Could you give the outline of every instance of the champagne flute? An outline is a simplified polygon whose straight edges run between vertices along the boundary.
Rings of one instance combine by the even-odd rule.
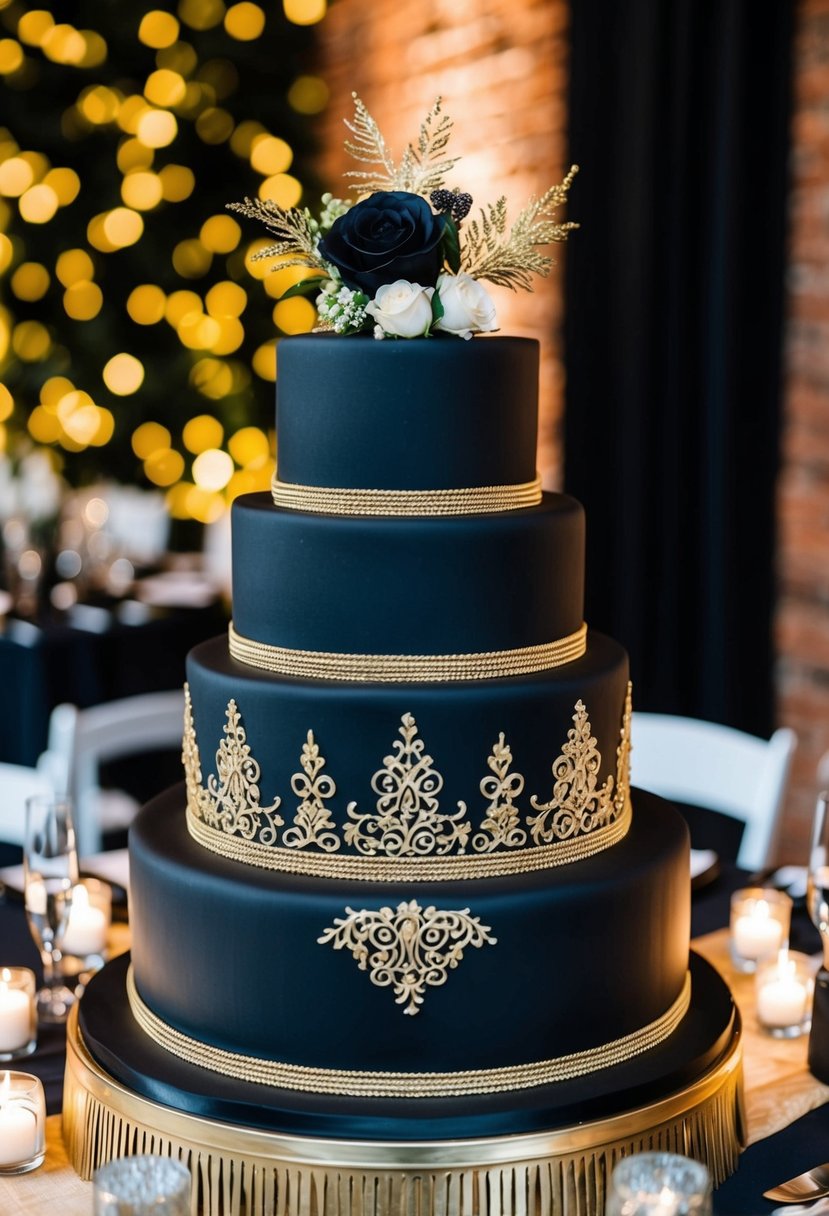
[[[807,879],[807,905],[810,917],[821,936],[824,959],[824,968],[829,970],[829,791],[823,791],[818,797],[814,821]]]
[[[64,984],[60,970],[61,944],[68,922],[73,890],[78,881],[78,863],[70,803],[65,799],[37,796],[27,800],[24,851],[24,897],[29,928],[41,954],[45,985],[38,991],[36,999],[39,1018],[46,1022],[64,1022],[75,997],[74,992]]]
[[[824,791],[818,797],[814,821],[807,880],[807,905],[810,917],[820,933],[823,951],[823,965],[816,976],[811,1029],[808,1050],[808,1065],[810,1070],[820,1081],[829,1082],[829,791]]]

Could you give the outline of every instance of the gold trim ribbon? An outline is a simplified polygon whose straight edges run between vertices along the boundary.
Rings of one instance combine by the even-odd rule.
[[[343,654],[289,648],[251,640],[239,634],[231,621],[229,628],[229,649],[232,657],[245,664],[280,675],[323,680],[379,683],[473,681],[524,675],[561,666],[582,657],[586,650],[587,626],[584,622],[576,632],[552,642],[515,649],[466,654],[426,655]]]
[[[538,505],[542,500],[541,479],[537,476],[534,480],[520,484],[462,488],[417,490],[333,488],[282,482],[275,473],[272,482],[272,494],[275,505],[288,509],[313,513],[349,516],[424,517],[452,516],[504,512]]]
[[[127,994],[133,1016],[146,1035],[160,1047],[186,1062],[245,1082],[306,1092],[365,1097],[437,1098],[518,1090],[564,1081],[625,1062],[660,1044],[676,1029],[690,1006],[691,980],[688,972],[680,995],[663,1015],[643,1028],[601,1046],[534,1063],[496,1068],[442,1073],[382,1072],[318,1068],[244,1055],[205,1044],[173,1028],[150,1010],[138,993],[131,965],[127,977]]]
[[[560,866],[583,860],[616,844],[627,835],[632,817],[631,801],[627,798],[621,815],[611,824],[580,836],[543,845],[485,854],[418,857],[364,856],[339,852],[335,854],[278,847],[227,833],[206,824],[192,804],[188,804],[186,820],[189,834],[202,847],[233,861],[266,869],[321,878],[376,882],[433,882],[506,876]]]

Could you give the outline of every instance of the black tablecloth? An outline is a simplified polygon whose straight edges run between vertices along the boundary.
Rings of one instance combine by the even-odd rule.
[[[66,701],[83,708],[126,696],[177,688],[184,682],[184,658],[191,647],[226,628],[227,618],[219,604],[203,609],[148,610],[140,625],[125,623],[114,610],[96,609],[99,631],[54,619],[37,625],[9,620],[0,639],[0,687],[4,691],[0,713],[0,761],[33,766],[46,746],[49,716],[55,706]]]
[[[776,1206],[762,1197],[763,1190],[829,1158],[829,1108],[828,1104],[805,1116],[780,1132],[753,1145],[742,1156],[739,1171],[714,1193],[714,1213],[718,1216],[762,1216]],[[61,1110],[64,1061],[64,1031],[62,1027],[41,1028],[36,1053],[21,1063],[20,1067],[39,1076],[44,1084],[49,1114]],[[696,937],[727,925],[730,893],[746,882],[746,874],[726,866],[719,878],[694,896],[692,907],[692,932]],[[0,965],[27,965],[40,972],[37,953],[27,929],[22,903],[10,896],[0,900]],[[802,908],[796,908],[792,924],[792,948],[813,951],[819,948],[819,941]]]

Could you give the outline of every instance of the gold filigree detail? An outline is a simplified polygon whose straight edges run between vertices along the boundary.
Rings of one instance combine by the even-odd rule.
[[[568,732],[568,738],[559,757],[552,766],[554,780],[553,797],[547,802],[541,803],[536,794],[531,797],[531,804],[538,814],[527,819],[533,840],[537,844],[560,840],[591,832],[607,824],[616,813],[616,804],[613,798],[614,778],[610,774],[598,789],[598,775],[601,765],[601,758],[584,703],[579,699],[573,718],[574,725]]]
[[[366,194],[379,191],[403,191],[425,195],[443,184],[445,176],[458,161],[457,157],[443,158],[444,153],[452,132],[453,120],[442,112],[442,98],[437,97],[431,109],[421,123],[417,145],[408,144],[399,165],[395,165],[379,126],[356,93],[352,93],[355,109],[354,119],[344,121],[353,138],[345,140],[344,149],[356,161],[376,167],[370,170],[349,170],[343,176],[358,180],[360,190]]]
[[[490,801],[474,837],[464,801],[457,801],[457,811],[441,811],[439,799],[444,783],[410,713],[402,715],[399,738],[370,783],[377,796],[376,811],[361,814],[353,800],[347,807],[349,821],[339,829],[327,804],[338,790],[332,778],[321,772],[326,764],[313,733],[309,731],[290,787],[300,800],[291,826],[280,836],[277,829],[284,826],[278,796],[270,807],[260,806],[260,766],[253,757],[235,700],[228,702],[224,738],[216,755],[218,778],[211,776],[204,787],[189,690],[185,685],[185,724],[182,755],[187,787],[187,827],[192,838],[211,851],[241,863],[283,872],[374,882],[429,882],[524,873],[579,862],[623,840],[630,826],[629,776],[631,689],[628,685],[616,756],[618,770],[598,788],[601,759],[584,704],[579,700],[567,741],[553,767],[553,799],[543,804],[534,794],[530,801],[537,814],[524,818],[517,803],[525,788],[525,776],[512,770],[513,752],[501,732],[487,760],[490,771],[480,782],[480,792]]]
[[[632,719],[632,682],[628,680],[620,735],[620,741],[617,751],[617,765],[615,802],[617,816],[621,814],[629,798],[630,784],[631,725]]]
[[[393,987],[396,1004],[403,1005],[405,1014],[416,1015],[424,999],[426,988],[441,986],[446,982],[449,970],[457,967],[466,948],[497,944],[488,927],[481,924],[479,918],[470,915],[470,909],[443,911],[432,905],[423,910],[416,900],[402,902],[395,908],[354,911],[347,906],[345,918],[339,918],[317,939],[320,944],[331,943],[336,950],[349,949],[361,970],[369,970],[371,982],[380,987]]]
[[[210,773],[206,790],[201,790],[200,807],[201,817],[206,824],[232,836],[239,836],[250,842],[255,837],[264,845],[276,844],[277,830],[284,822],[278,811],[281,801],[278,796],[270,806],[262,807],[259,785],[261,770],[252,753],[236,702],[232,699],[228,702],[223,732],[225,737],[220,743],[216,755],[217,776]]]
[[[481,824],[481,831],[474,836],[472,843],[475,852],[491,852],[499,847],[516,848],[526,844],[527,835],[524,829],[519,826],[520,814],[514,803],[524,790],[524,776],[517,772],[509,773],[513,757],[502,731],[487,761],[491,774],[484,777],[480,784],[481,793],[490,800],[486,815]]]
[[[465,819],[466,803],[459,801],[456,813],[441,812],[438,797],[443,787],[443,777],[433,766],[433,758],[426,753],[424,741],[419,737],[416,721],[409,712],[402,716],[399,731],[402,738],[393,743],[393,753],[383,758],[384,767],[373,774],[371,785],[378,798],[375,813],[357,814],[357,802],[348,803],[347,812],[351,821],[344,826],[345,841],[363,855],[372,856],[378,853],[396,857],[409,855],[426,856],[431,854],[444,855],[455,849],[463,855],[472,827]]]
[[[336,825],[325,802],[336,794],[336,784],[329,775],[320,773],[326,763],[315,740],[313,731],[309,730],[302,751],[300,762],[303,771],[294,774],[291,779],[291,787],[294,794],[301,799],[291,828],[284,832],[282,839],[284,846],[291,848],[304,848],[314,844],[327,853],[338,851],[340,847],[340,839],[336,831]]]

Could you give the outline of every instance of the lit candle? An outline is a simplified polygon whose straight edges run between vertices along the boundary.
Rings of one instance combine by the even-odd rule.
[[[757,998],[757,1015],[761,1023],[770,1028],[784,1028],[797,1026],[802,1023],[806,1014],[809,992],[806,984],[797,978],[795,961],[788,958],[788,950],[784,949],[780,953],[776,967],[758,987]]]
[[[0,1167],[14,1166],[31,1160],[37,1156],[41,1148],[37,1117],[34,1111],[26,1104],[18,1099],[11,1089],[11,1077],[9,1072],[4,1072],[0,1081]]]
[[[755,960],[779,950],[783,937],[783,928],[779,921],[771,916],[768,901],[759,898],[751,911],[738,917],[735,921],[732,929],[734,947],[738,955],[745,959]]]
[[[88,891],[82,883],[73,888],[72,899],[67,927],[60,946],[62,953],[84,957],[94,954],[101,954],[105,948],[108,924],[105,913],[90,903]]]
[[[33,1038],[32,1000],[29,993],[20,988],[11,986],[13,977],[10,969],[4,967],[0,973],[0,1053],[11,1053],[26,1046]]]

